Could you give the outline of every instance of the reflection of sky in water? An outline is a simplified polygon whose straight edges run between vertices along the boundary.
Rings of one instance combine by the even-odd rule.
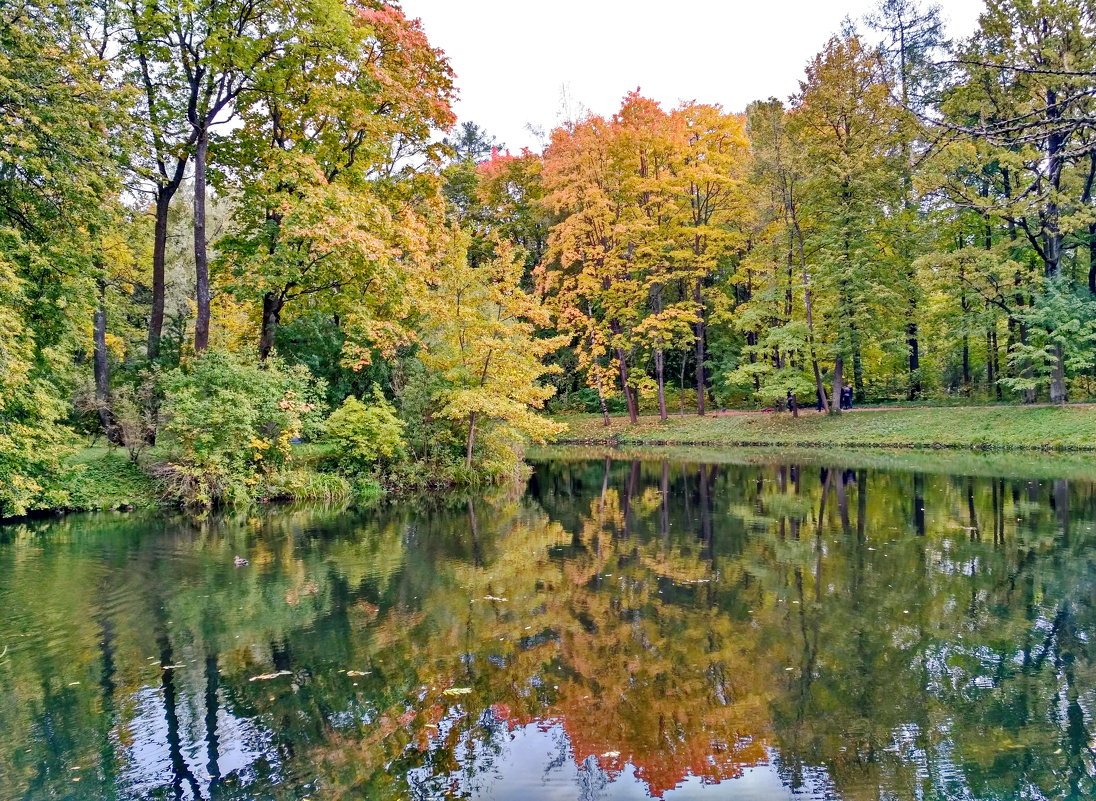
[[[481,744],[473,759],[463,758],[462,765],[472,761],[481,764],[490,757],[496,767],[489,775],[477,774],[470,780],[459,776],[454,777],[455,785],[472,798],[487,801],[574,801],[627,801],[651,798],[646,782],[636,775],[636,768],[630,764],[614,775],[602,770],[592,756],[577,765],[566,733],[561,722],[548,725],[535,723],[516,727],[502,738],[501,748],[489,757],[482,753],[485,749]],[[688,776],[675,788],[663,793],[664,801],[689,801],[693,799],[724,799],[728,801],[792,801],[805,798],[825,798],[826,784],[823,772],[808,777],[799,792],[794,792],[786,786],[771,763],[744,768],[741,776],[715,784],[709,784],[696,777]],[[410,775],[412,787],[426,778],[424,771],[416,770]]]
[[[134,798],[147,798],[152,792],[169,784],[173,770],[162,688],[142,687],[136,695],[134,719],[127,725],[129,744],[125,749],[127,765],[121,782],[129,791],[127,795]],[[227,710],[223,694],[218,692],[217,735],[218,750],[216,769],[220,777],[234,775],[244,782],[251,778],[251,768],[260,758],[268,761],[274,772],[278,772],[277,755],[272,736],[245,718],[237,717]],[[187,772],[197,785],[201,797],[208,799],[211,776],[204,719],[195,703],[197,696],[189,693],[180,697],[176,707],[180,736],[179,751]],[[190,783],[184,779],[181,786],[182,798],[193,799],[194,793]]]

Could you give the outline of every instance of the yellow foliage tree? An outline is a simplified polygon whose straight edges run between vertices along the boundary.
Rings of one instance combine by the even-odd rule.
[[[426,303],[423,362],[442,376],[446,385],[441,398],[441,415],[454,421],[467,421],[466,467],[472,466],[477,433],[490,425],[506,434],[524,436],[542,443],[564,430],[564,426],[537,414],[555,389],[540,382],[544,376],[560,368],[545,364],[545,358],[566,343],[567,337],[536,338],[535,331],[548,325],[548,314],[538,298],[522,289],[523,253],[507,240],[496,240],[494,258],[473,267],[466,257],[468,234],[454,231],[450,258],[441,270]]]

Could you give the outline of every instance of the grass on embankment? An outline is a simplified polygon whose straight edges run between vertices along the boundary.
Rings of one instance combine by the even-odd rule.
[[[163,457],[153,448],[142,455],[143,467],[129,459],[124,449],[104,446],[84,447],[66,460],[64,469],[55,479],[50,489],[65,491],[68,499],[61,508],[34,508],[31,513],[71,511],[95,511],[125,509],[150,509],[173,504],[164,485],[147,470]],[[319,470],[320,464],[329,454],[330,449],[320,445],[302,445],[295,449],[290,463],[282,470],[268,477],[263,487],[267,500],[321,501],[325,502],[338,501],[361,495],[368,501],[376,494],[372,487],[357,487],[340,475]]]
[[[654,462],[665,460],[672,462],[763,466],[770,465],[793,465],[915,473],[957,475],[1029,480],[1063,479],[1096,482],[1096,459],[1090,451],[1056,452],[1009,450],[948,450],[877,448],[862,446],[838,448],[759,446],[745,447],[723,446],[669,446],[549,445],[531,449],[527,455],[529,461],[584,462],[604,460]]]
[[[785,412],[742,412],[713,414],[706,416],[673,416],[663,424],[656,416],[641,417],[638,423],[630,426],[626,418],[613,418],[610,428],[604,427],[600,415],[577,415],[558,418],[570,425],[559,441],[564,444],[766,446],[801,447],[959,448],[994,449],[1096,450],[1096,406],[1036,407],[995,407],[912,408],[877,410],[855,410],[832,416],[804,410],[798,419]]]
[[[86,511],[126,508],[152,508],[159,505],[161,492],[157,482],[129,459],[125,451],[121,448],[89,447],[79,451],[67,461],[68,470],[59,478],[60,487],[68,492],[67,509]]]

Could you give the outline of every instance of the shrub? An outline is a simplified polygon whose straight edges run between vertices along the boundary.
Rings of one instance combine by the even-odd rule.
[[[223,502],[242,501],[255,496],[262,476],[283,468],[290,457],[291,443],[318,413],[314,399],[321,390],[304,367],[288,367],[274,357],[261,364],[256,360],[221,351],[207,351],[164,375],[162,382],[164,401],[162,411],[165,439],[173,457],[156,471],[175,495],[185,502],[208,506]]]
[[[343,403],[328,419],[325,428],[327,436],[334,447],[336,458],[341,468],[353,472],[360,472],[380,462],[391,463],[405,456],[404,424],[397,414],[395,409],[384,397],[379,389],[374,385],[371,402],[367,404],[352,396],[345,399]]]

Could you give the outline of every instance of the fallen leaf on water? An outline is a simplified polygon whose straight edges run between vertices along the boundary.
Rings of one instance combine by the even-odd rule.
[[[372,672],[370,671],[347,670],[346,673],[347,676],[352,677],[363,676],[368,675]]]
[[[269,680],[277,678],[281,676],[291,675],[291,672],[286,670],[282,670],[273,673],[263,674],[251,677],[249,681]]]
[[[601,754],[601,757],[608,758],[616,758],[620,756],[620,751],[608,751]]]
[[[467,687],[462,687],[458,688],[450,688],[443,691],[443,695],[450,696],[456,696],[468,694],[472,693],[472,689]]]
[[[162,666],[161,670],[167,670],[183,668],[187,666],[184,664],[171,664]]]
[[[501,602],[505,602],[508,600],[503,597],[497,597],[492,595],[488,595],[483,598],[487,601]]]

